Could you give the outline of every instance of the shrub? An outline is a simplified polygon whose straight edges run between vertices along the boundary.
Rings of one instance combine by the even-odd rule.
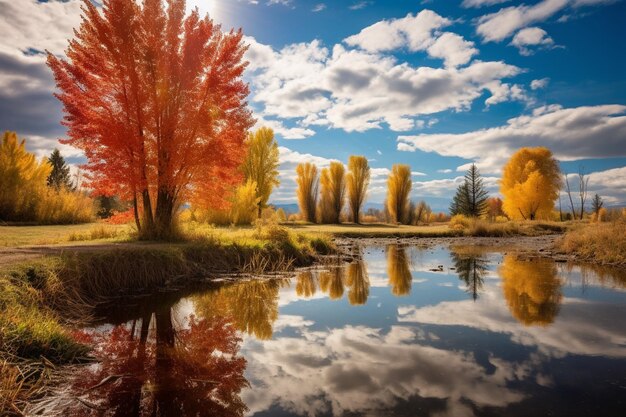
[[[449,227],[454,230],[464,230],[470,227],[471,221],[469,218],[461,214],[459,214],[452,216],[450,220]]]

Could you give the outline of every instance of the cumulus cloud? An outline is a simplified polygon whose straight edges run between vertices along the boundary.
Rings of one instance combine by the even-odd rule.
[[[558,106],[544,106],[535,109],[532,114],[520,116],[509,120],[505,125],[458,134],[422,134],[414,136],[398,136],[398,150],[434,152],[444,156],[455,156],[477,161],[477,165],[488,173],[498,173],[512,153],[523,146],[548,146],[559,160],[566,161],[595,158],[626,156],[626,149],[623,145],[626,141],[626,105],[601,105],[570,108],[562,108]]]
[[[519,30],[536,23],[545,21],[559,12],[569,8],[574,14],[578,8],[585,6],[594,6],[613,3],[616,0],[543,0],[531,6],[524,4],[503,8],[496,12],[485,15],[479,18],[476,31],[486,42],[494,41],[499,42],[509,37]]]
[[[367,28],[357,35],[346,39],[346,44],[356,48],[347,48],[340,44],[327,48],[318,39],[307,43],[291,44],[277,51],[248,37],[250,48],[247,55],[251,70],[250,81],[254,88],[252,102],[262,108],[258,113],[264,117],[291,119],[302,128],[321,126],[359,132],[386,127],[396,131],[406,131],[425,127],[425,122],[417,117],[447,110],[463,111],[469,109],[474,101],[482,96],[486,91],[497,97],[486,97],[486,106],[509,100],[524,100],[525,96],[520,86],[503,83],[503,79],[514,77],[523,71],[519,68],[501,61],[473,61],[466,65],[477,51],[470,42],[451,32],[433,35],[432,28],[448,21],[431,11],[422,11],[419,15],[391,21],[382,21]],[[392,55],[381,53],[403,45],[410,49],[422,49],[431,56],[442,59],[446,67],[414,67]],[[421,26],[409,25],[417,20],[431,22]],[[428,121],[428,127],[437,122],[435,118]],[[378,36],[383,33],[386,40],[381,42]]]
[[[62,117],[61,104],[53,97],[54,83],[50,70],[46,67],[44,51],[48,50],[55,54],[61,55],[67,46],[67,39],[72,35],[72,31],[80,22],[80,0],[40,2],[36,0],[25,0],[18,2],[7,0],[0,0],[0,25],[3,29],[2,39],[0,47],[0,125],[3,129],[16,131],[19,135],[26,138],[28,149],[40,155],[47,154],[56,146],[63,150],[66,157],[79,154],[71,148],[59,145],[56,140],[65,134],[65,129],[59,124]]]
[[[521,30],[514,36],[511,45],[517,47],[521,55],[528,56],[533,54],[534,52],[531,47],[539,47],[548,48],[553,46],[554,42],[552,38],[548,36],[546,31],[537,27],[529,27]]]

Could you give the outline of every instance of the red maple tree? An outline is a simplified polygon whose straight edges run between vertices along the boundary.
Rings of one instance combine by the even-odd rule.
[[[202,206],[225,207],[229,189],[242,179],[238,169],[245,155],[244,138],[254,121],[245,101],[249,89],[241,78],[247,63],[243,58],[246,48],[241,30],[225,33],[207,16],[201,18],[197,10],[185,17],[185,0],[167,0],[167,7],[159,0],[144,0],[142,6],[134,0],[104,0],[101,13],[89,0],[84,0],[82,21],[67,49],[67,60],[48,53],[48,64],[53,72],[59,91],[56,95],[64,105],[65,115],[63,123],[68,129],[68,139],[63,142],[83,150],[88,160],[85,167],[89,174],[90,185],[97,193],[109,195],[115,193],[133,202],[135,220],[142,236],[149,238],[166,238],[172,233],[174,215],[179,205],[189,202]]]

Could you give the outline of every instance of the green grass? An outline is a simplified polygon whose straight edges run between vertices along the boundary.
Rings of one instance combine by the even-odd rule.
[[[112,241],[128,240],[130,235],[131,227],[127,225],[111,225],[100,223],[87,223],[85,224],[75,225],[11,226],[0,226],[0,247],[14,247],[36,245],[52,245],[70,242],[71,241],[97,241],[101,242]]]

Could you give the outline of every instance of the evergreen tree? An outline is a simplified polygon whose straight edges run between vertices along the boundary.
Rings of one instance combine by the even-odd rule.
[[[470,217],[477,217],[483,214],[487,209],[488,193],[484,186],[483,180],[476,166],[473,164],[465,176],[464,181],[458,188],[450,206],[450,214],[453,215],[461,214]]]
[[[478,217],[484,213],[487,209],[488,193],[484,186],[483,180],[475,164],[472,165],[465,176],[465,183],[467,184],[468,192],[468,203],[465,215],[472,217]]]
[[[461,214],[463,215],[467,215],[467,208],[469,204],[469,198],[468,185],[466,181],[458,186],[449,209],[452,216]]]
[[[63,188],[71,190],[75,188],[72,183],[70,175],[70,167],[66,163],[59,150],[55,148],[48,160],[52,168],[52,170],[47,179],[47,185],[58,191]]]
[[[593,199],[592,200],[592,209],[594,213],[598,216],[601,208],[602,208],[604,203],[601,197],[597,194],[595,194]]]

